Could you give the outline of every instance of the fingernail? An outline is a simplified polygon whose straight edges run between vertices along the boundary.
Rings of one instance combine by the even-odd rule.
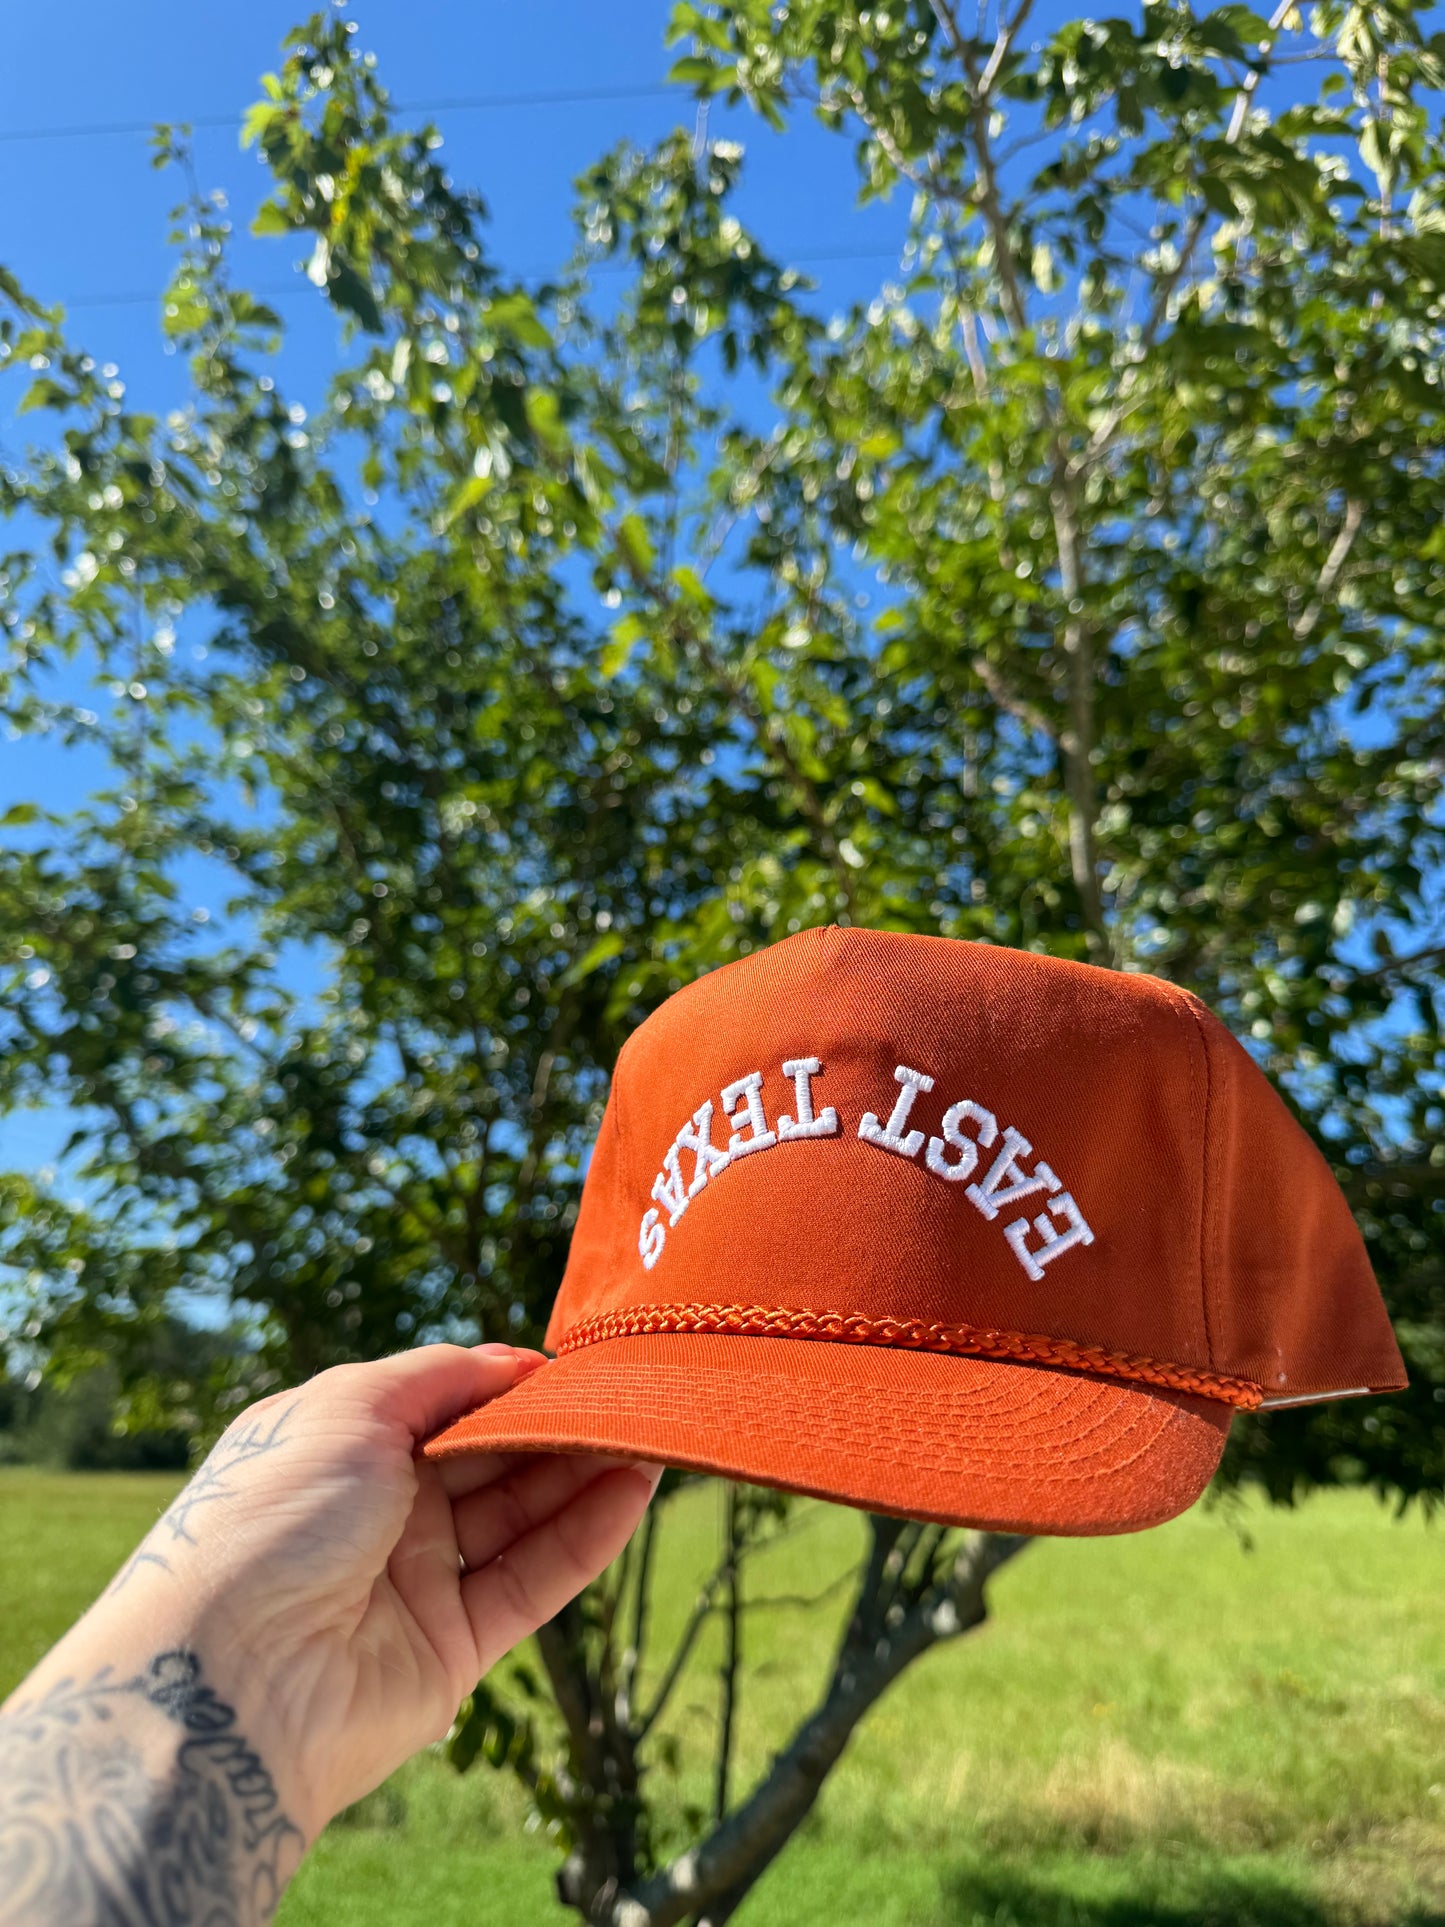
[[[629,1468],[648,1478],[655,1488],[665,1470],[665,1466],[654,1461],[634,1461]]]
[[[513,1345],[503,1342],[489,1342],[472,1347],[473,1351],[478,1355],[488,1357],[507,1358],[517,1356],[516,1349]]]

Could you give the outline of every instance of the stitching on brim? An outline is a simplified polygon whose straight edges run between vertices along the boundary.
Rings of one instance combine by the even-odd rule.
[[[1206,1397],[1247,1410],[1260,1405],[1262,1389],[1246,1380],[1163,1362],[1138,1354],[1110,1352],[1065,1340],[961,1325],[946,1325],[831,1311],[809,1311],[751,1305],[656,1304],[636,1306],[599,1315],[570,1328],[557,1342],[558,1356],[597,1342],[629,1337],[682,1333],[767,1336],[927,1351],[1048,1365],[1136,1381]]]

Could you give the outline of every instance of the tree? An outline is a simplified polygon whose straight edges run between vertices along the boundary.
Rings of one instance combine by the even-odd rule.
[[[121,1406],[116,1396],[120,1375],[114,1362],[102,1352],[83,1360],[71,1354],[59,1385],[33,1367],[21,1378],[0,1376],[0,1463],[56,1464],[68,1470],[183,1470],[188,1467],[196,1416],[183,1405],[187,1387],[226,1346],[223,1334],[186,1325],[181,1319],[170,1316],[133,1326],[123,1334],[133,1382],[139,1376],[167,1385],[170,1426],[148,1426],[145,1412],[132,1397]]]
[[[70,1102],[82,1203],[11,1176],[0,1249],[24,1289],[33,1338],[63,1357],[160,1317],[181,1288],[246,1319],[252,1344],[217,1363],[214,1409],[318,1365],[444,1331],[535,1337],[555,1288],[610,1065],[627,1030],[683,979],[811,922],[851,921],[1019,944],[1186,982],[1232,1021],[1329,1154],[1370,1242],[1413,1377],[1405,1394],[1238,1424],[1226,1475],[1282,1498],[1342,1479],[1429,1502],[1445,1483],[1439,1004],[1442,154],[1423,102],[1442,61],[1410,6],[1195,15],[1175,5],[1028,39],[1028,4],[973,25],[940,3],[865,11],[732,0],[675,8],[683,85],[749,101],[776,125],[807,109],[852,142],[864,194],[914,191],[909,250],[873,303],[829,322],[730,209],[741,150],[692,132],[604,158],[580,185],[578,257],[541,288],[510,283],[485,257],[480,203],[447,180],[429,130],[400,130],[348,27],[320,15],[299,30],[246,125],[271,178],[255,227],[309,247],[308,275],[341,319],[337,376],[310,417],[281,392],[278,318],[230,278],[225,210],[191,191],[164,325],[191,359],[192,407],[152,421],[12,282],[0,345],[53,429],[2,482],[20,544],[5,561],[10,724],[104,745],[115,786],[66,814],[12,811],[0,915],[25,940],[8,972],[0,1103]],[[904,1665],[983,1618],[988,1577],[1020,1542],[872,1519],[824,1694],[756,1789],[732,1785],[748,1561],[788,1519],[784,1501],[742,1490],[727,1502],[718,1564],[676,1653],[654,1660],[647,1601],[668,1540],[665,1502],[618,1571],[541,1636],[545,1690],[524,1665],[477,1689],[452,1750],[516,1770],[567,1849],[559,1889],[586,1919],[635,1927],[728,1918],[806,1814],[859,1719]],[[679,1813],[657,1790],[667,1698],[711,1616],[726,1628],[711,1810]],[[99,712],[56,686],[65,662],[101,677]],[[593,295],[599,257],[626,267],[620,302]],[[1323,73],[1316,98],[1299,97],[1299,52]]]

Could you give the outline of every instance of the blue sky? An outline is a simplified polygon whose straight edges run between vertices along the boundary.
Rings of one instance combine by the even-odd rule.
[[[162,355],[154,301],[168,273],[167,210],[178,197],[179,179],[153,170],[144,133],[103,129],[191,119],[200,182],[228,190],[237,216],[248,216],[261,187],[260,165],[237,148],[236,125],[303,6],[262,0],[235,10],[156,0],[123,11],[79,0],[65,9],[13,9],[7,23],[5,64],[0,76],[0,257],[40,298],[64,301],[91,352],[120,364],[136,399],[147,405],[180,396],[181,370]],[[544,272],[569,250],[571,182],[591,160],[622,138],[647,143],[694,115],[688,96],[662,87],[671,57],[663,45],[666,0],[620,0],[605,9],[573,0],[458,6],[451,0],[359,0],[347,8],[397,104],[424,104],[446,137],[445,155],[457,180],[481,189],[492,211],[494,254],[513,273]],[[745,213],[775,253],[806,266],[831,306],[875,289],[902,230],[904,207],[858,209],[846,145],[805,124],[780,141],[748,113],[713,106],[710,131],[745,137],[750,157]],[[332,327],[300,280],[284,311],[307,374],[323,374]],[[287,281],[294,249],[248,240],[240,252],[242,271],[270,289]]]
[[[323,297],[296,270],[304,252],[288,241],[257,241],[246,231],[267,179],[257,158],[239,147],[238,128],[289,28],[305,16],[304,0],[262,0],[247,9],[194,9],[174,0],[145,0],[118,30],[113,10],[82,0],[63,15],[38,8],[8,20],[8,58],[0,74],[0,259],[35,297],[68,309],[70,337],[102,363],[116,363],[133,405],[159,411],[187,399],[184,359],[165,354],[158,303],[172,266],[168,214],[185,186],[177,171],[153,168],[147,131],[158,121],[191,122],[197,177],[203,189],[224,189],[236,224],[236,275],[276,305],[287,328],[282,370],[288,395],[314,407],[335,364],[337,324]],[[482,192],[490,211],[489,246],[502,270],[525,277],[553,271],[572,250],[572,182],[593,160],[623,139],[647,145],[696,114],[688,94],[665,85],[667,0],[624,0],[605,11],[577,0],[527,0],[527,5],[462,7],[439,0],[362,0],[347,9],[404,119],[437,123],[453,178]],[[782,140],[747,111],[712,104],[708,131],[743,140],[749,156],[740,210],[776,256],[807,271],[829,309],[871,297],[899,254],[907,202],[858,208],[848,146],[804,119]],[[64,804],[94,778],[50,742],[0,743],[0,811],[17,800]],[[15,379],[0,388],[0,446],[18,447],[43,428],[44,417],[8,418],[23,389]]]
[[[240,9],[153,0],[126,9],[78,0],[66,8],[10,8],[0,86],[0,258],[37,297],[69,309],[72,335],[102,362],[117,363],[135,405],[162,410],[184,399],[185,367],[163,352],[158,301],[169,271],[168,211],[182,190],[178,176],[152,168],[146,128],[158,121],[191,121],[199,182],[226,190],[238,225],[237,272],[280,306],[288,331],[284,378],[291,394],[313,402],[334,362],[335,324],[323,300],[297,272],[294,244],[256,241],[243,233],[265,183],[258,161],[238,148],[237,128],[287,30],[304,16],[303,0],[255,0]],[[669,0],[530,0],[462,6],[447,0],[358,0],[347,7],[404,117],[437,123],[453,177],[483,194],[491,210],[491,253],[505,272],[543,275],[570,251],[572,181],[594,158],[624,138],[648,144],[695,114],[689,97],[662,85],[672,56],[663,44]],[[897,258],[907,201],[858,207],[849,145],[802,118],[780,138],[744,110],[713,104],[708,131],[743,140],[749,156],[739,210],[776,258],[805,269],[829,309],[870,297]],[[21,797],[60,807],[73,802],[79,771],[57,746],[0,742],[0,808]],[[61,1118],[0,1121],[0,1163],[38,1163],[59,1142]],[[0,442],[14,448],[37,423],[8,420],[20,383],[0,388]],[[1052,0],[1041,9],[1040,31],[1061,8]]]
[[[306,16],[305,0],[260,0],[236,9],[154,0],[124,11],[81,0],[66,9],[12,9],[0,85],[0,260],[42,301],[66,306],[72,339],[119,368],[133,405],[162,411],[186,398],[184,362],[164,353],[158,302],[170,270],[169,211],[183,190],[179,175],[152,167],[148,131],[157,121],[190,122],[199,183],[226,191],[237,224],[237,275],[277,303],[288,329],[283,373],[289,393],[314,403],[335,360],[335,319],[299,273],[294,244],[256,241],[244,233],[265,184],[259,161],[239,148],[238,127],[288,29]],[[459,6],[450,0],[358,0],[347,8],[404,118],[436,122],[453,178],[482,192],[491,212],[490,250],[505,272],[543,276],[570,252],[572,181],[597,157],[622,139],[647,144],[695,117],[690,97],[663,84],[672,56],[664,46],[667,0],[618,0],[606,10],[577,0]],[[857,207],[848,147],[804,121],[783,141],[745,111],[712,104],[708,132],[742,139],[750,157],[740,210],[775,255],[807,270],[828,308],[869,297],[897,259],[907,205]],[[63,808],[107,771],[43,738],[0,744],[0,808],[20,799]],[[60,1109],[0,1121],[0,1163],[32,1168],[55,1157],[74,1119]],[[0,442],[18,448],[44,418],[10,419],[20,383],[0,391]]]

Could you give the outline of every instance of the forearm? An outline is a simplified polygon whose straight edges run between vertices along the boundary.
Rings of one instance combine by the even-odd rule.
[[[656,1484],[657,1472],[584,1457],[487,1457],[443,1469],[417,1456],[417,1443],[450,1417],[504,1391],[541,1359],[505,1346],[435,1346],[366,1366],[339,1367],[240,1416],[106,1592],[0,1710],[0,1927],[257,1927],[270,1918],[310,1839],[420,1747],[441,1738],[474,1682],[619,1554]]]
[[[307,1844],[267,1758],[266,1718],[258,1702],[216,1665],[201,1628],[150,1627],[101,1607],[85,1618],[0,1710],[0,1927],[200,1927],[252,1927],[269,1919]]]

